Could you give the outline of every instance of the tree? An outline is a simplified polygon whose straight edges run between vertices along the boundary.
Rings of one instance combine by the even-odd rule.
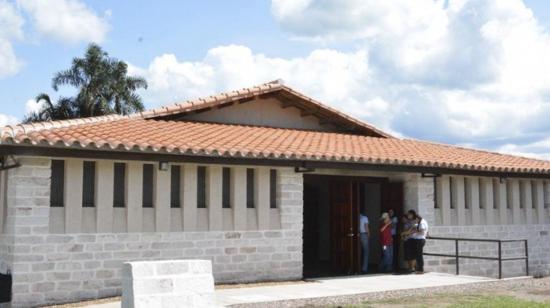
[[[52,80],[52,88],[57,92],[61,86],[71,86],[77,88],[77,94],[73,97],[62,97],[54,105],[48,95],[43,93],[37,96],[37,102],[42,102],[42,107],[40,111],[26,115],[25,122],[35,122],[97,116],[116,113],[124,115],[138,111],[142,111],[144,107],[141,98],[136,92],[140,88],[147,88],[147,83],[144,78],[128,76],[128,67],[126,63],[111,57],[96,44],[90,44],[83,58],[74,58],[70,68],[56,73]]]

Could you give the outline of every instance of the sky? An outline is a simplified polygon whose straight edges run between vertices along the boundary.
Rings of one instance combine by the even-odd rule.
[[[428,140],[550,160],[550,2],[543,0],[259,0],[146,1],[85,0],[0,0],[0,125],[17,123],[29,112],[41,106],[33,98],[44,91],[54,97],[71,94],[72,88],[63,88],[57,93],[50,86],[54,72],[68,68],[73,57],[82,56],[89,42],[98,42],[110,55],[128,62],[130,74],[147,78],[149,88],[139,92],[149,108],[280,79],[293,88],[400,137]]]

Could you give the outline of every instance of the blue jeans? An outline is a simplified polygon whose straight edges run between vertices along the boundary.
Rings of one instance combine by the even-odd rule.
[[[366,273],[367,271],[368,273],[369,257],[369,239],[367,234],[366,233],[362,233],[360,234],[360,238],[362,249],[362,272]]]
[[[393,269],[393,245],[388,245],[390,246],[386,246],[386,250],[382,249],[382,257],[381,262],[379,266],[379,270],[382,272],[391,272]]]

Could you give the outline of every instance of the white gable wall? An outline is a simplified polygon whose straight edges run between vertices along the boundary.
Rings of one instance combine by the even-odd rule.
[[[332,125],[320,125],[318,119],[313,116],[306,116],[302,117],[299,109],[294,107],[282,108],[281,103],[272,97],[267,99],[259,99],[241,104],[237,103],[227,107],[219,108],[199,113],[185,115],[181,119],[188,120],[221,123],[276,127],[313,130],[330,131],[338,130]]]

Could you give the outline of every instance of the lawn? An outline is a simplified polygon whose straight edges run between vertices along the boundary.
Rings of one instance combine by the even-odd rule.
[[[505,295],[496,295],[476,294],[472,295],[446,294],[436,294],[429,297],[409,297],[389,300],[371,301],[364,302],[364,304],[345,306],[349,308],[395,308],[399,307],[414,308],[432,308],[436,307],[457,308],[541,308],[550,307],[550,301],[541,302]]]

